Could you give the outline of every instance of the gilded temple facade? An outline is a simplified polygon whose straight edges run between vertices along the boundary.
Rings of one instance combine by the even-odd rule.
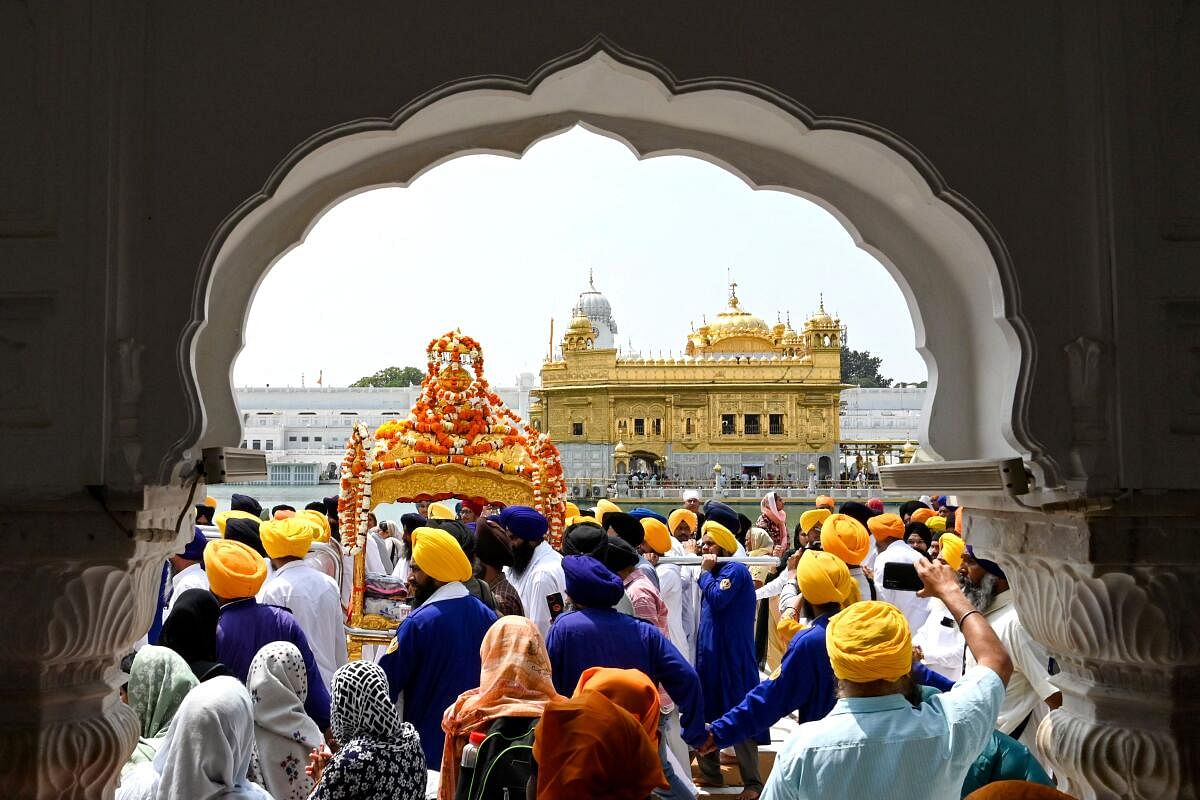
[[[839,442],[840,351],[845,329],[821,307],[797,330],[782,320],[772,326],[743,307],[731,282],[727,307],[694,329],[686,337],[684,356],[665,358],[630,357],[614,348],[615,326],[609,301],[592,286],[580,295],[557,354],[542,366],[540,389],[534,389],[530,413],[535,425],[547,433],[560,449],[569,485],[594,484],[617,473],[632,472],[689,483],[714,481],[718,472],[729,482],[776,479],[805,484],[811,471],[820,479],[837,478]]]

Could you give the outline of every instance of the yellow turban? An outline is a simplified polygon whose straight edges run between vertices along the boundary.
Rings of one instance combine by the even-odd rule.
[[[716,544],[731,555],[737,551],[737,540],[733,533],[723,525],[713,520],[707,520],[702,527],[702,534],[711,536]]]
[[[315,524],[318,531],[314,536],[314,541],[319,542],[328,542],[331,538],[331,529],[328,517],[323,513],[314,509],[309,509],[297,513],[297,518],[301,518],[309,521]]]
[[[681,521],[686,521],[691,532],[696,533],[698,526],[698,518],[695,512],[685,508],[678,508],[671,512],[668,518],[668,528],[673,535]]]
[[[946,531],[946,518],[941,516],[932,516],[925,522],[926,526],[931,533],[941,533]]]
[[[860,683],[882,680],[894,681],[912,671],[912,650],[910,630],[903,613],[892,604],[880,601],[862,601],[851,605],[831,618],[826,629],[826,646],[834,674],[840,679]]]
[[[835,501],[831,496],[821,495],[816,498],[814,505],[818,508],[827,508],[832,511],[835,505]]]
[[[206,507],[211,508],[215,510],[218,504],[214,497],[210,496],[206,496],[203,503]]]
[[[935,512],[928,508],[918,508],[911,514],[910,519],[911,522],[925,522],[932,517],[935,516]]]
[[[827,508],[815,508],[802,513],[800,519],[800,526],[802,531],[806,534],[810,532],[814,526],[825,521],[833,513]]]
[[[644,531],[644,542],[658,554],[664,556],[671,548],[672,539],[666,524],[652,517],[645,517],[639,520]]]
[[[276,559],[286,557],[304,558],[319,529],[311,520],[297,517],[261,522],[259,533],[264,548],[270,558]]]
[[[580,516],[580,509],[574,502],[566,502],[564,506],[564,521],[568,521],[575,517]]]
[[[428,504],[428,517],[431,519],[452,520],[456,519],[455,511],[446,504],[438,502]]]
[[[429,527],[417,527],[412,534],[412,561],[420,569],[435,580],[445,583],[469,580],[473,573],[472,566],[458,542],[453,536],[442,530]]]
[[[567,519],[564,524],[568,526],[575,524],[587,522],[599,525],[599,522],[594,517],[586,515],[579,515]]]
[[[616,504],[606,499],[601,499],[596,503],[595,515],[602,525],[605,515],[612,512],[620,512],[621,508]]]
[[[890,538],[903,539],[904,535],[905,524],[898,514],[889,513],[872,517],[868,519],[867,525],[877,542]]]
[[[865,559],[870,549],[870,538],[866,528],[855,519],[843,514],[832,514],[822,523],[821,538],[822,551],[832,554],[843,560],[847,565],[860,565]]]
[[[953,569],[957,571],[961,566],[966,546],[964,540],[954,533],[944,533],[939,539],[939,558],[944,561]]]
[[[256,595],[266,578],[267,570],[265,560],[250,547],[240,542],[224,539],[210,540],[204,550],[204,567],[212,593],[224,599],[237,599]]]
[[[844,607],[860,600],[860,594],[857,582],[850,574],[846,563],[840,558],[830,553],[814,550],[806,550],[797,565],[797,585],[805,600],[814,606],[837,602]]]
[[[213,523],[218,529],[222,536],[224,537],[227,521],[232,518],[239,518],[253,520],[257,522],[261,522],[261,517],[246,511],[236,510],[228,510],[219,513],[213,518]]]

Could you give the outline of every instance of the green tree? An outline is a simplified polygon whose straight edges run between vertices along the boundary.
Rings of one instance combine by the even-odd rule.
[[[872,356],[868,351],[855,351],[843,346],[841,350],[841,383],[855,385],[865,388],[883,388],[890,387],[893,383],[891,379],[885,378],[878,372],[882,361],[881,357]]]
[[[416,367],[409,366],[403,368],[392,366],[381,370],[372,375],[360,378],[349,386],[356,388],[371,387],[381,388],[386,387],[394,388],[419,385],[425,377],[425,371]]]

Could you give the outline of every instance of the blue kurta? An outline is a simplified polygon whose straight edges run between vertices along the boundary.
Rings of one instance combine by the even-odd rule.
[[[735,562],[720,563],[713,572],[702,572],[698,581],[702,596],[701,617],[697,640],[697,670],[704,690],[705,721],[714,721],[739,704],[759,682],[754,646],[755,588],[749,570],[742,564]],[[769,728],[764,728],[754,738],[769,744]]]
[[[239,681],[246,682],[251,661],[264,645],[277,641],[285,641],[294,644],[300,652],[306,667],[308,691],[304,706],[306,712],[323,731],[329,727],[330,713],[330,697],[306,637],[293,615],[286,609],[276,606],[259,604],[252,596],[221,606],[217,629],[217,657]]]
[[[487,631],[498,616],[474,597],[470,595],[426,603],[411,613],[398,628],[395,641],[378,663],[387,675],[393,702],[403,693],[403,718],[418,730],[428,766],[432,769],[441,763],[445,736],[441,724],[444,712],[454,703],[462,692],[479,686],[481,666],[480,646]]]
[[[664,687],[680,710],[682,737],[690,746],[699,747],[706,740],[699,678],[695,670],[673,644],[652,624],[612,609],[587,608],[566,613],[558,617],[550,628],[547,645],[555,688],[564,696],[571,696],[582,673],[588,668],[597,666],[639,670]]]

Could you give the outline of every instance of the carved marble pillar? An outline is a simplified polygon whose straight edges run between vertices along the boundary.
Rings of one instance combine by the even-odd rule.
[[[1053,679],[1065,695],[1062,707],[1048,715],[1038,730],[1038,744],[1072,795],[1082,798],[1196,798],[1200,789],[1200,690],[1200,523],[1200,495],[1129,495],[1114,505],[1096,500],[1089,511],[1045,513],[1023,510],[972,510],[967,513],[966,536],[978,551],[1000,563],[1008,575],[1023,624],[1056,658],[1063,671]]]
[[[0,501],[0,540],[5,548],[0,560],[0,586],[4,587],[5,609],[0,634],[0,785],[6,798],[110,798],[120,768],[132,750],[140,728],[132,711],[119,700],[119,660],[149,628],[164,559],[178,540],[174,526],[188,499],[187,491],[176,489],[149,489],[101,501],[88,495],[16,504]]]

